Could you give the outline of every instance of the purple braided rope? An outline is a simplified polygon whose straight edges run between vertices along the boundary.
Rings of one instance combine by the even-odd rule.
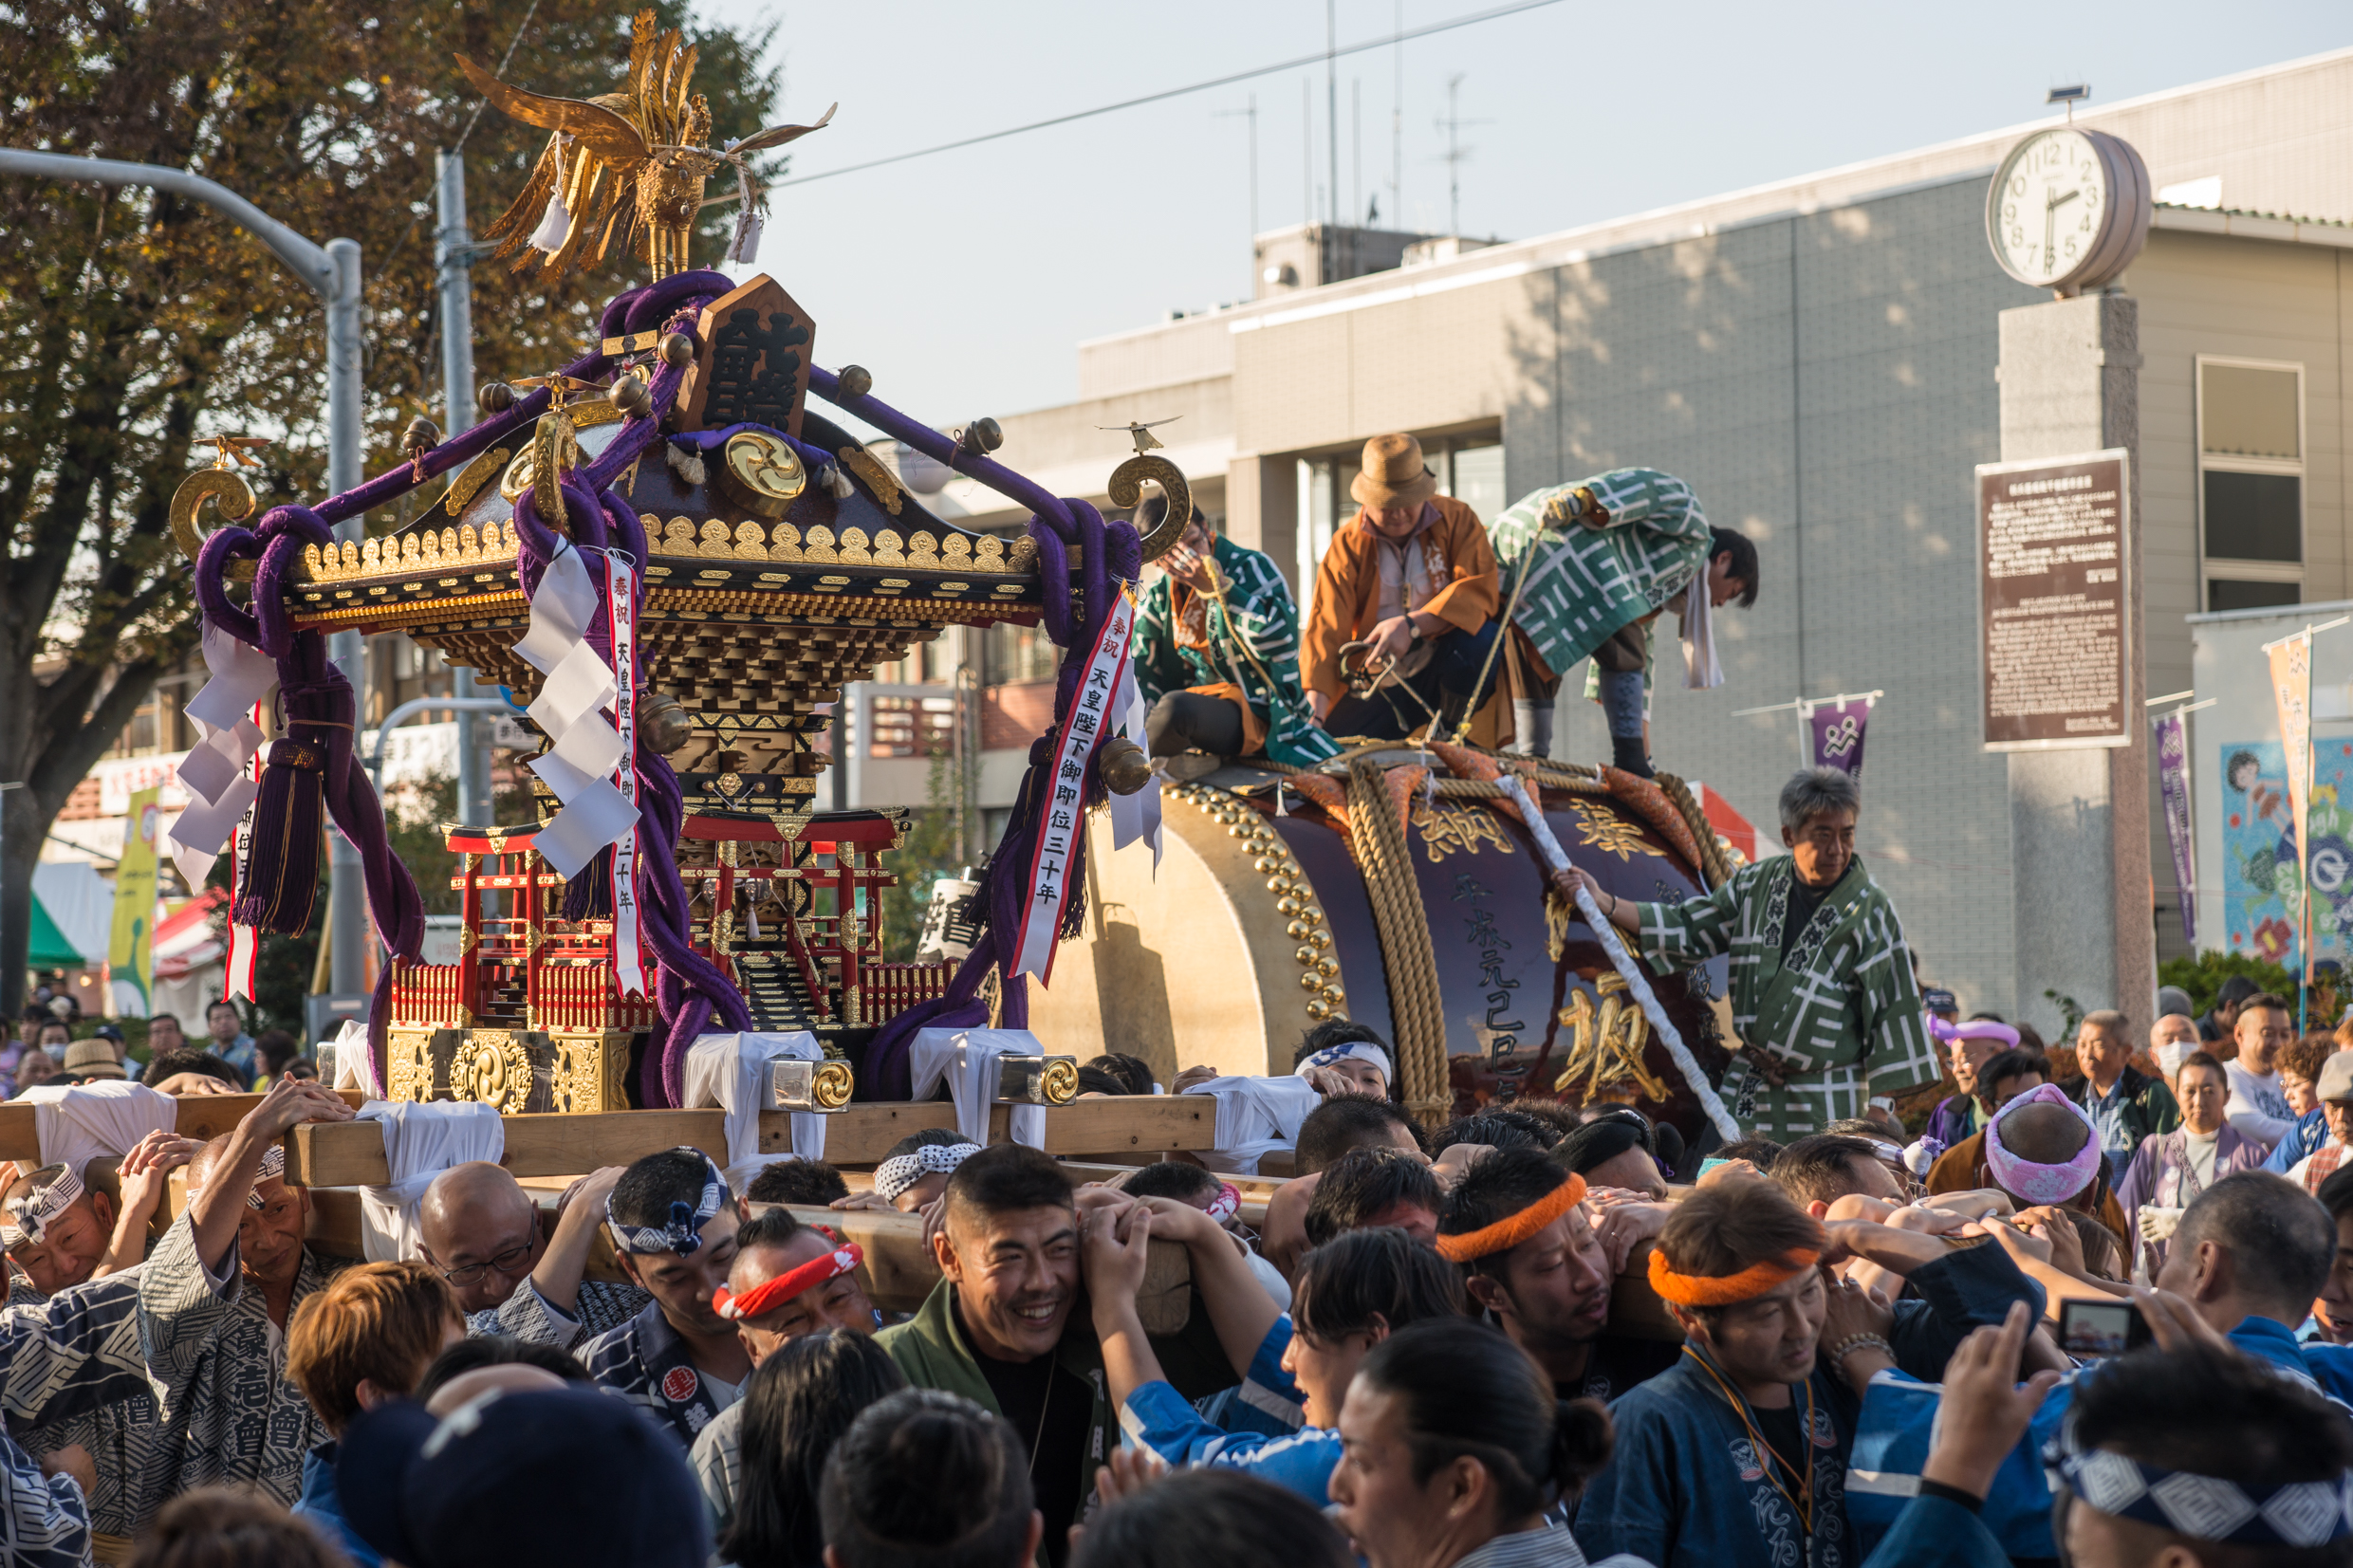
[[[907,1009],[886,1023],[866,1048],[867,1090],[878,1098],[906,1098],[912,1094],[911,1047],[916,1034],[926,1027],[972,1027],[987,1023],[987,1008],[976,993],[991,968],[1001,973],[1000,1011],[1003,1027],[1027,1028],[1028,1021],[1028,977],[1009,972],[1015,956],[1009,950],[1028,895],[1027,876],[1052,785],[1051,770],[1060,736],[1070,716],[1089,655],[1118,589],[1140,574],[1140,541],[1129,523],[1104,521],[1090,505],[1065,499],[1056,503],[1071,524],[1072,542],[1083,547],[1082,600],[1074,617],[1065,541],[1040,514],[1032,517],[1028,532],[1037,544],[1047,623],[1064,654],[1057,674],[1054,721],[1030,747],[1028,766],[1004,834],[992,852],[976,896],[984,913],[985,929],[941,997]],[[1074,935],[1084,918],[1084,881],[1074,877],[1059,935]],[[1106,797],[1096,758],[1090,757],[1082,802],[1096,804]]]

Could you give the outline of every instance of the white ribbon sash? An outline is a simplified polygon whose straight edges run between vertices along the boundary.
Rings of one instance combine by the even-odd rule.
[[[625,996],[643,996],[646,992],[646,975],[640,949],[638,889],[638,827],[639,812],[635,766],[635,692],[633,677],[617,681],[616,719],[621,756],[615,782],[630,807],[631,822],[615,843],[611,868],[616,977]],[[618,554],[609,557],[608,600],[615,665],[621,672],[634,672],[634,614],[631,569]]]
[[[192,799],[169,834],[174,860],[188,888],[201,890],[216,858],[257,792],[257,772],[250,766],[264,740],[257,722],[261,705],[270,700],[276,684],[275,663],[269,656],[210,622],[202,626],[202,652],[209,673],[208,682],[184,710],[199,728],[199,741],[175,771]]]
[[[1059,928],[1074,873],[1074,855],[1083,851],[1084,768],[1114,719],[1114,699],[1127,667],[1135,607],[1124,591],[1116,594],[1089,656],[1085,674],[1055,751],[1052,768],[1043,786],[1048,798],[1040,806],[1040,823],[1028,875],[1013,972],[1034,974],[1049,984]]]

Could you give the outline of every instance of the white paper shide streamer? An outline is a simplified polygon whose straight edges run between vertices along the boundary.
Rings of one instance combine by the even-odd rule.
[[[1160,776],[1156,769],[1142,789],[1132,795],[1111,794],[1108,806],[1115,852],[1141,839],[1148,840],[1152,852],[1155,880],[1162,850]],[[1121,716],[1121,726],[1126,736],[1140,746],[1145,745],[1146,708],[1131,662],[1122,669],[1119,698],[1115,700],[1113,711]]]
[[[169,834],[175,863],[188,887],[200,890],[230,834],[239,824],[258,789],[250,766],[264,739],[251,715],[256,706],[269,700],[276,685],[276,666],[269,656],[208,621],[202,629],[202,651],[209,673],[208,682],[184,710],[199,728],[198,743],[176,766],[177,779],[192,799]]]
[[[608,614],[580,551],[567,544],[549,564],[532,599],[529,629],[514,652],[545,676],[540,694],[527,711],[550,740],[550,749],[528,762],[563,805],[534,839],[532,848],[566,879],[579,875],[602,850],[620,841],[638,822],[638,809],[631,794],[615,783],[616,770],[629,763],[621,736],[603,715],[621,694],[614,672],[584,636],[599,614]],[[626,592],[629,573],[620,560],[609,561],[618,591]]]
[[[1126,672],[1136,606],[1125,593],[1115,596],[1088,659],[1086,672],[1055,750],[1028,876],[1022,921],[1014,945],[1014,973],[1037,974],[1048,984],[1061,919],[1072,878],[1080,872],[1073,859],[1083,852],[1084,771],[1088,761],[1116,720],[1115,698]]]
[[[1713,1123],[1727,1142],[1738,1141],[1743,1134],[1655,995],[1644,973],[1626,950],[1614,925],[1604,916],[1589,891],[1581,886],[1575,897],[1582,914],[1597,935],[1617,972],[1623,978],[1668,1053],[1694,1091]],[[1510,799],[1515,802],[1549,872],[1568,869],[1568,858],[1519,776],[1507,770],[1497,782]]]

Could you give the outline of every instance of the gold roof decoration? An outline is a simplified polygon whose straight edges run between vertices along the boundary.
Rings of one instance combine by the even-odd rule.
[[[761,194],[749,171],[748,154],[785,144],[829,122],[833,107],[816,124],[769,127],[720,150],[707,146],[712,116],[705,97],[689,93],[697,53],[676,28],[658,35],[652,9],[636,13],[626,89],[584,101],[543,96],[509,85],[462,54],[455,61],[472,84],[507,116],[553,133],[521,194],[486,233],[502,241],[495,254],[503,257],[526,250],[512,269],[520,273],[538,264],[548,282],[607,255],[616,241],[636,247],[658,280],[689,267],[687,247],[708,178],[723,165],[734,165],[749,222],[739,220],[739,244]]]

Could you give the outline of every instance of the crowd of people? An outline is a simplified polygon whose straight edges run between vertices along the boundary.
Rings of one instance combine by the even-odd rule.
[[[135,1051],[119,1023],[100,1022],[83,1028],[80,1012],[62,996],[28,1006],[11,1038],[0,1042],[0,1098],[15,1098],[46,1083],[65,1085],[105,1080],[143,1081],[167,1092],[237,1094],[256,1091],[281,1076],[316,1077],[316,1067],[294,1034],[281,1027],[250,1034],[246,1016],[232,1001],[215,1000],[206,1007],[204,1035],[192,1042],[176,1014],[160,1011],[144,1020],[144,1042]]]
[[[1627,1105],[1492,1104],[1431,1132],[1404,1114],[1388,1045],[1363,1024],[1326,1023],[1300,1045],[1295,1072],[1316,1094],[1292,1145],[1295,1173],[1247,1213],[1230,1175],[1174,1158],[1096,1183],[1022,1144],[975,1145],[948,1128],[910,1135],[862,1183],[818,1161],[770,1162],[741,1190],[699,1150],[672,1149],[585,1176],[547,1208],[496,1164],[453,1165],[422,1192],[414,1258],[361,1263],[322,1254],[280,1146],[293,1127],[355,1114],[316,1081],[284,1076],[220,1138],[148,1134],[120,1159],[22,1172],[0,1197],[13,1283],[0,1336],[0,1556],[56,1568],[120,1537],[142,1565],[250,1561],[451,1568],[582,1562],[963,1568],[1365,1562],[1375,1568],[1956,1564],[2320,1564],[2353,1560],[2353,1170],[2338,1171],[2353,1057],[2291,1040],[2276,996],[2238,995],[2214,1042],[2185,1012],[2156,1026],[2142,1057],[2118,1013],[2084,1019],[2066,1071],[2001,1020],[1968,1020],[1929,990],[1961,1093],[1934,1109],[1952,1144],[1867,1114],[1797,1138],[1695,1147]],[[877,1309],[876,1264],[820,1210],[917,1214],[937,1282],[907,1314]],[[2150,1346],[2091,1345],[2075,1318],[2083,1304],[2130,1307]],[[1143,1061],[1106,1055],[1083,1070],[1090,1095],[1151,1091]],[[1155,1241],[1184,1251],[1180,1311],[1152,1274]],[[174,1170],[188,1196],[168,1226],[152,1223]],[[602,1232],[620,1277],[591,1268]],[[2287,1142],[2314,1116],[2312,1153]]]

